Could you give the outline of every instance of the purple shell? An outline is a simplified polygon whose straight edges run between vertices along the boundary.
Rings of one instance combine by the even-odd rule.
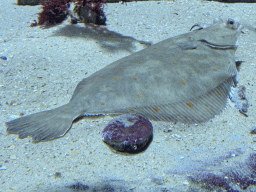
[[[141,152],[145,150],[149,145],[152,140],[153,134],[153,129],[152,125],[149,120],[148,120],[141,116],[139,116],[128,114],[124,114],[126,115],[119,116],[111,121],[109,123],[104,129],[102,133],[103,142],[104,142],[112,148],[117,151],[120,152],[132,153],[132,154]]]

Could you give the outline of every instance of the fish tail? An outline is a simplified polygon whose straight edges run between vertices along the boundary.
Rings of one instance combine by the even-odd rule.
[[[19,118],[8,122],[6,122],[7,130],[8,134],[18,134],[21,139],[31,136],[34,142],[46,141],[50,140],[64,136],[66,132],[70,129],[73,121],[75,119],[72,114],[68,113],[68,111],[65,111],[66,107],[66,105],[65,105],[58,108],[50,110],[44,111]]]

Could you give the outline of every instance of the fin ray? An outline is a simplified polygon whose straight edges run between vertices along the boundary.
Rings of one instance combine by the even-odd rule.
[[[226,105],[230,90],[231,90],[231,86],[233,82],[232,77],[218,86],[212,90],[203,95],[188,100],[165,105],[157,106],[143,107],[133,108],[134,112],[143,116],[147,118],[152,119],[158,121],[160,120],[165,121],[171,121],[185,123],[200,123],[208,120],[212,118],[223,110]],[[155,112],[154,108],[160,109]]]

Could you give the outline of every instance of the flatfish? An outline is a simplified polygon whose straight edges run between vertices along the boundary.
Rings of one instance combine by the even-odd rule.
[[[187,123],[198,123],[206,121],[212,118],[223,110],[226,104],[231,88],[235,84],[236,80],[237,71],[235,59],[235,52],[237,48],[237,42],[238,38],[241,33],[243,26],[232,19],[224,20],[218,19],[210,27],[201,27],[197,25],[199,28],[190,32],[173,37],[160,42],[140,51],[123,58],[107,66],[81,81],[77,86],[69,103],[55,109],[37,113],[26,116],[7,122],[7,132],[11,134],[18,134],[21,139],[31,135],[33,142],[46,141],[63,136],[71,127],[73,121],[82,116],[133,114],[157,121],[167,121]]]

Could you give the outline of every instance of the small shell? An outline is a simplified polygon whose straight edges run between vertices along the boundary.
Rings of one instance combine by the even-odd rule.
[[[235,107],[240,110],[239,111],[239,112],[247,117],[249,116],[246,114],[248,110],[249,105],[248,101],[246,97],[246,90],[245,86],[241,85],[240,86],[233,88],[231,88],[231,90],[230,97],[231,101],[235,103]]]
[[[144,117],[126,114],[113,119],[106,127],[105,127],[102,133],[102,137],[103,141],[104,142],[110,147],[118,152],[123,152],[133,154],[138,153],[143,151],[148,147],[152,140],[153,134],[153,129],[152,125],[149,120],[145,119]]]

